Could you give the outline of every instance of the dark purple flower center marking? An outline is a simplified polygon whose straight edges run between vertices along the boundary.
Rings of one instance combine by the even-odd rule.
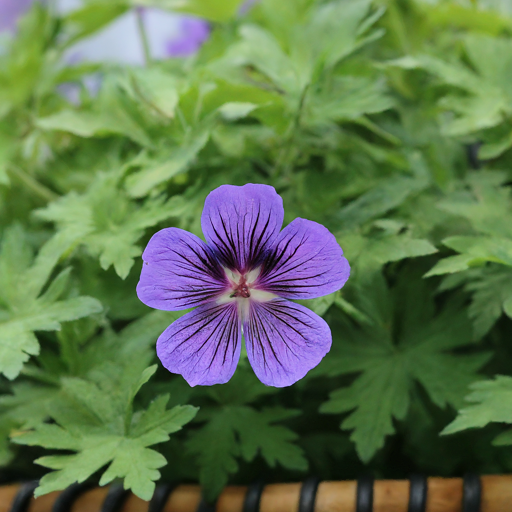
[[[231,296],[232,297],[236,297],[249,298],[250,296],[250,292],[249,285],[247,282],[246,276],[241,276],[240,281],[234,290]]]

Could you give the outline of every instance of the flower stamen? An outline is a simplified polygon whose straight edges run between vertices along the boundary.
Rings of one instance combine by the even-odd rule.
[[[234,301],[238,302],[242,318],[248,313],[249,302],[247,299],[258,302],[266,302],[277,297],[276,294],[261,289],[257,286],[257,282],[261,269],[258,267],[244,274],[224,268],[226,276],[230,285],[227,291],[223,294],[217,297],[217,304],[223,304]]]
[[[251,295],[249,289],[249,284],[247,281],[246,276],[241,276],[237,286],[234,290],[232,294],[230,296],[231,298],[236,297],[249,298]]]

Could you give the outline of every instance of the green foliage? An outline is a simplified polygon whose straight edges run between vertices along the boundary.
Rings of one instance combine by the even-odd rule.
[[[189,451],[196,456],[200,469],[199,475],[200,481],[207,491],[206,498],[213,499],[228,482],[229,474],[236,472],[239,468],[236,458],[241,456],[246,462],[251,462],[259,452],[270,467],[275,467],[276,463],[293,470],[306,470],[308,465],[302,451],[294,442],[298,439],[298,435],[288,428],[274,423],[296,416],[298,411],[275,408],[269,408],[258,411],[251,407],[238,405],[240,406],[225,406],[210,416],[205,427],[192,436],[188,444]]]
[[[465,190],[443,201],[439,206],[447,212],[466,218],[474,232],[469,236],[453,236],[443,240],[443,244],[460,254],[441,259],[425,276],[456,274],[444,281],[443,288],[447,289],[464,283],[464,288],[472,294],[472,303],[468,311],[469,315],[474,321],[475,338],[479,339],[486,334],[503,313],[512,316],[512,291],[511,286],[512,270],[512,230],[510,223],[512,216],[510,209],[510,192],[503,185],[504,176],[498,173],[485,176],[474,174],[469,176],[468,183],[470,190]]]
[[[214,400],[198,415],[198,420],[206,422],[201,428],[192,433],[187,444],[187,452],[195,457],[199,470],[199,479],[205,490],[207,499],[213,499],[227,483],[230,475],[238,471],[240,458],[247,462],[253,461],[257,456],[261,456],[272,469],[277,463],[284,468],[303,471],[309,467],[301,448],[297,445],[298,435],[289,428],[275,423],[290,419],[299,415],[301,411],[279,407],[265,407],[260,409],[247,405],[266,395],[276,393],[275,389],[266,387],[258,381],[252,373],[246,359],[242,358],[240,366],[232,380],[224,386],[213,386],[208,392],[209,398]]]
[[[351,385],[331,392],[330,399],[321,406],[321,413],[336,413],[353,411],[341,424],[342,429],[353,430],[351,437],[361,458],[366,461],[370,459],[383,444],[385,437],[394,432],[393,419],[403,420],[408,412],[411,393],[416,382],[422,386],[434,404],[443,408],[449,405],[456,407],[460,405],[468,385],[477,379],[476,372],[488,358],[487,354],[454,355],[449,351],[467,344],[471,341],[471,332],[464,311],[456,304],[445,305],[442,311],[436,315],[434,305],[429,298],[428,288],[424,285],[411,290],[406,283],[411,276],[405,273],[400,284],[391,292],[379,275],[359,290],[356,299],[356,305],[373,322],[357,328],[351,321],[342,323],[337,330],[342,333],[343,342],[334,347],[332,356],[321,364],[317,372],[331,377],[347,373],[362,372]],[[367,293],[370,288],[374,291],[373,296]]]
[[[512,410],[510,406],[512,395],[512,378],[506,376],[498,375],[494,380],[478,382],[471,386],[472,391],[465,399],[473,404],[459,411],[458,417],[443,430],[442,434],[450,434],[470,428],[483,427],[492,422],[505,423],[512,423]],[[507,445],[512,444],[512,430],[507,430],[500,435],[494,440],[494,444],[499,445]]]
[[[89,478],[104,485],[117,478],[144,499],[149,499],[158,478],[201,482],[206,498],[213,500],[227,483],[246,484],[265,476],[267,482],[298,480],[309,470],[327,480],[357,477],[368,470],[384,477],[407,476],[411,470],[454,477],[465,469],[509,473],[511,462],[489,443],[510,417],[512,305],[512,21],[504,3],[406,0],[261,0],[244,14],[240,0],[85,0],[79,8],[57,17],[44,2],[34,2],[13,36],[0,35],[0,462],[4,472],[41,478],[40,495]],[[327,296],[301,302],[325,319],[333,334],[333,346],[321,364],[291,389],[265,387],[254,377],[244,348],[235,377],[225,385],[192,388],[157,364],[155,343],[159,335],[185,312],[150,311],[135,295],[144,246],[157,230],[171,225],[201,235],[200,218],[205,196],[221,184],[266,183],[283,196],[286,224],[301,216],[329,227],[351,264],[351,277],[343,289]],[[140,5],[203,17],[211,22],[212,36],[192,58],[151,61],[140,67],[102,63],[65,64],[75,45]],[[504,430],[494,445],[512,444],[510,430]],[[97,93],[88,88],[91,78],[99,83]],[[439,438],[439,433],[466,432]]]
[[[72,241],[71,237],[56,235],[43,246],[35,259],[20,227],[14,226],[5,233],[0,254],[0,337],[2,341],[0,348],[0,372],[12,380],[18,376],[25,362],[32,356],[39,354],[40,346],[34,331],[54,331],[60,329],[61,323],[90,315],[101,311],[101,304],[93,297],[65,297],[70,275],[69,269],[64,270],[47,286],[46,291],[42,292],[58,260],[69,247]]]
[[[41,465],[56,470],[42,477],[36,496],[64,488],[75,482],[82,482],[104,466],[109,465],[100,480],[100,486],[109,483],[116,478],[123,478],[125,487],[143,499],[150,499],[160,475],[158,469],[166,464],[166,458],[148,446],[168,441],[170,434],[179,430],[195,416],[197,409],[191,406],[179,406],[166,410],[168,396],[157,397],[146,409],[133,414],[131,408],[133,399],[140,388],[156,370],[156,365],[143,371],[138,378],[121,376],[118,382],[110,383],[104,374],[98,384],[75,378],[63,379],[62,391],[49,408],[50,417],[54,420],[55,424],[40,424],[33,431],[17,436],[12,440],[17,443],[78,452],[74,455],[52,455],[39,458],[35,462]]]
[[[162,197],[147,202],[139,206],[129,201],[119,184],[119,173],[99,174],[84,194],[80,196],[73,191],[35,213],[39,218],[56,223],[58,230],[64,237],[75,233],[93,256],[98,257],[101,267],[106,271],[112,264],[120,278],[126,278],[134,262],[134,258],[141,255],[142,249],[135,244],[143,234],[145,229],[171,217],[179,216],[183,209],[183,203],[177,195],[167,201]]]
[[[407,68],[420,67],[436,76],[441,82],[456,89],[439,100],[441,107],[454,113],[456,117],[445,124],[442,129],[447,135],[456,136],[468,135],[483,130],[499,127],[498,131],[486,136],[487,143],[480,149],[481,158],[492,158],[500,155],[512,146],[512,138],[509,125],[512,114],[512,92],[510,88],[510,75],[512,71],[512,41],[480,34],[467,34],[463,39],[465,55],[469,61],[470,66],[459,61],[448,62],[431,55],[423,55],[416,58],[406,57],[394,63]],[[500,138],[495,137],[499,132]]]
[[[235,14],[242,0],[227,0],[223,2],[211,2],[207,0],[138,0],[135,2],[128,2],[133,5],[140,6],[140,5],[168,9],[174,12],[180,12],[197,16],[213,21],[227,21]]]

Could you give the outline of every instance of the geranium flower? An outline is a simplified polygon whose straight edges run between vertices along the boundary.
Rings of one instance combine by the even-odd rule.
[[[242,328],[248,357],[257,376],[264,384],[279,387],[292,385],[319,363],[331,347],[331,333],[327,322],[307,308],[286,299],[312,299],[331,293],[341,288],[349,277],[350,267],[334,236],[323,226],[313,221],[297,218],[281,231],[284,215],[282,200],[272,186],[249,184],[241,187],[224,185],[211,192],[206,199],[201,219],[202,229],[207,243],[189,232],[176,228],[163,229],[152,237],[142,256],[144,263],[137,289],[138,298],[148,306],[163,310],[180,310],[198,306],[170,325],[157,340],[157,353],[162,363],[170,372],[181,374],[190,385],[210,385],[227,382],[234,373],[240,356]]]

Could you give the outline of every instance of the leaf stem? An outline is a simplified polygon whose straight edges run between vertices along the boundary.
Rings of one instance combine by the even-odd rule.
[[[14,176],[15,176],[24,184],[35,194],[47,202],[52,202],[59,198],[59,195],[43,185],[35,179],[29,174],[19,167],[11,164],[9,169]]]
[[[124,417],[124,432],[125,436],[128,436],[130,432],[131,422],[132,422],[133,410],[132,402],[130,402],[127,406]]]
[[[151,63],[151,54],[149,42],[145,26],[144,19],[143,15],[144,9],[138,6],[135,10],[137,25],[142,45],[145,63],[146,66]]]
[[[296,159],[298,155],[298,151],[294,150],[294,145],[296,141],[296,137],[300,127],[305,101],[309,88],[309,83],[304,88],[301,94],[295,115],[291,121],[286,133],[284,143],[277,158],[273,171],[273,175],[277,177],[284,171],[284,175],[288,175],[292,169],[293,163]]]

